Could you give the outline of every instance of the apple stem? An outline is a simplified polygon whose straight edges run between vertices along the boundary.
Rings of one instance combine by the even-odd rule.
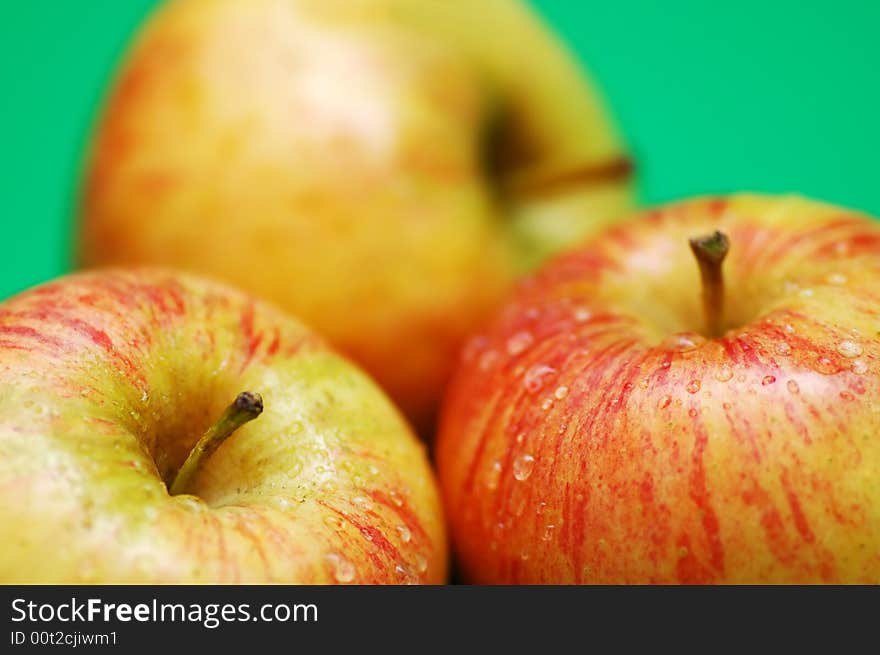
[[[724,284],[722,264],[729,251],[730,245],[730,239],[723,233],[716,230],[713,234],[689,239],[690,246],[699,266],[702,284],[702,293],[706,331],[709,338],[719,337],[723,334],[724,318]]]
[[[201,463],[209,458],[220,445],[240,427],[258,417],[263,412],[263,404],[262,397],[257,393],[246,391],[239,394],[224,412],[220,419],[206,431],[196,444],[177,473],[169,489],[170,495],[176,495],[184,493]]]

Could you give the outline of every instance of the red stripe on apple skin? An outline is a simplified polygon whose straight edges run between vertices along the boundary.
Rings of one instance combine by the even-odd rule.
[[[411,533],[411,539],[414,544],[419,545],[424,545],[428,544],[430,540],[421,523],[418,517],[405,499],[405,495],[398,492],[400,504],[395,503],[386,493],[378,489],[371,489],[368,494],[376,503],[381,505],[396,514]]]
[[[358,520],[351,512],[342,510],[323,500],[317,500],[318,504],[333,512],[344,522],[352,526],[357,532],[360,537],[359,547],[364,556],[373,564],[373,570],[371,578],[366,580],[360,579],[356,581],[361,584],[369,584],[379,582],[379,576],[395,564],[404,561],[399,550],[386,538],[382,532],[373,526]]]
[[[724,550],[720,536],[719,520],[711,502],[711,491],[707,488],[704,457],[708,441],[708,436],[706,428],[698,418],[694,416],[693,427],[695,440],[692,458],[692,466],[690,476],[690,494],[691,498],[697,506],[701,517],[701,521],[708,545],[711,563],[714,570],[713,576],[724,576]]]

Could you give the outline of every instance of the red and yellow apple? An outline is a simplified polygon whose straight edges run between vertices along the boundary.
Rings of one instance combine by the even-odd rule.
[[[439,433],[438,470],[453,539],[466,580],[479,583],[880,583],[880,225],[859,213],[794,197],[738,196],[696,200],[650,211],[640,220],[611,230],[561,257],[521,284],[513,299],[485,330],[466,346],[445,404]],[[688,246],[702,252],[703,264],[714,246],[730,252],[701,293],[701,272]]]
[[[593,87],[557,39],[526,5],[514,0],[176,0],[163,5],[139,36],[122,67],[97,130],[83,185],[80,260],[86,266],[143,264],[169,266],[207,273],[261,295],[300,317],[367,369],[421,428],[429,424],[461,340],[500,300],[516,275],[557,248],[613,220],[632,205],[628,161]]]
[[[213,282],[154,270],[82,273],[30,290],[0,305],[0,579],[4,583],[442,583],[446,578],[446,544],[439,498],[424,450],[387,397],[367,376],[334,352],[301,324],[268,305]]]

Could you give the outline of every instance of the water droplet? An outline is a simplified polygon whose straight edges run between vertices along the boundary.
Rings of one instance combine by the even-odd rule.
[[[525,432],[521,432],[516,435],[515,440],[516,444],[521,444],[525,441],[526,434]]]
[[[515,479],[519,481],[523,481],[527,480],[533,471],[535,459],[531,454],[523,454],[516,458],[512,468]]]
[[[488,350],[482,354],[479,359],[479,368],[484,371],[489,371],[499,358],[499,354],[494,350]]]
[[[568,386],[562,385],[555,390],[554,395],[557,399],[563,399],[568,393]]]
[[[691,394],[697,393],[701,387],[701,383],[699,379],[694,379],[689,382],[686,387],[686,391]]]
[[[501,474],[502,468],[501,462],[499,460],[495,460],[492,464],[490,468],[486,482],[486,486],[490,491],[494,491],[498,486],[499,479]]]
[[[543,401],[542,406],[541,406],[544,411],[548,410],[552,407],[553,403],[553,399],[552,398],[548,398]]]
[[[856,357],[862,354],[863,350],[859,344],[851,340],[843,340],[838,344],[837,349],[838,352],[845,357],[852,358]]]
[[[516,333],[507,340],[506,346],[508,354],[512,356],[516,356],[526,350],[533,343],[533,337],[531,333],[527,331],[521,331]]]
[[[839,393],[839,396],[845,401],[853,401],[855,398],[853,394],[851,392],[844,390]]]
[[[388,493],[394,505],[398,507],[403,507],[404,502],[400,495],[397,491],[392,491]]]
[[[802,297],[807,298],[811,297],[815,294],[814,293],[813,289],[807,288],[800,290],[799,295]]]
[[[687,351],[692,350],[699,346],[704,340],[699,335],[683,333],[684,334],[673,334],[666,342],[668,348],[680,351]]]
[[[762,380],[762,386],[767,386],[773,384],[776,380],[775,376],[770,375],[766,375]]]
[[[592,315],[590,311],[583,307],[579,307],[574,310],[573,316],[575,320],[579,322],[584,322],[590,319]]]
[[[411,532],[408,527],[402,525],[398,525],[397,530],[402,542],[406,543],[410,542],[412,536]]]
[[[547,524],[544,529],[541,539],[546,542],[550,541],[553,537],[556,525],[552,524]]]
[[[334,579],[340,583],[346,583],[350,582],[355,578],[356,570],[352,563],[338,554],[331,553],[326,556],[326,559],[332,568]]]
[[[733,373],[732,369],[728,366],[724,365],[715,372],[715,378],[720,382],[724,382],[728,381],[733,378]]]
[[[829,375],[834,374],[838,372],[838,368],[832,360],[828,357],[822,356],[817,360],[815,369],[819,372],[823,374]]]
[[[419,573],[423,573],[427,570],[428,566],[428,561],[426,557],[419,552],[415,557],[416,568]]]
[[[691,408],[688,412],[688,415],[692,418],[696,417],[698,414],[697,410],[695,408]]]
[[[545,501],[541,501],[538,505],[536,510],[536,514],[540,515],[543,514],[543,513],[546,508],[547,503]]]
[[[527,550],[523,550],[520,554],[520,559],[523,561],[527,561],[529,558],[529,553]]]
[[[725,402],[722,404],[722,408],[725,410],[730,410],[732,406],[729,402]]]
[[[661,362],[661,368],[666,369],[670,368],[671,364],[672,363],[668,360]]]
[[[787,387],[790,393],[794,394],[798,394],[800,391],[799,384],[794,380],[792,379],[787,382]]]
[[[776,349],[777,354],[784,356],[790,355],[792,351],[791,347],[789,343],[785,341],[781,341],[776,344]]]
[[[786,323],[785,325],[784,323],[783,330],[788,334],[792,334],[795,332],[795,328],[790,324]]]
[[[661,409],[665,409],[671,404],[672,400],[671,396],[667,395],[663,396],[658,403],[658,407]]]
[[[549,366],[541,364],[537,364],[528,369],[524,377],[523,382],[526,389],[529,393],[536,393],[543,387],[548,377],[556,373],[555,369]]]
[[[863,359],[857,359],[853,361],[852,367],[852,371],[858,375],[862,375],[868,372],[868,365]]]
[[[838,273],[832,273],[826,278],[828,283],[834,285],[843,285],[847,282],[847,278],[845,275]]]
[[[374,505],[372,501],[365,496],[359,495],[352,498],[352,502],[357,505],[365,511],[369,511],[373,509]]]

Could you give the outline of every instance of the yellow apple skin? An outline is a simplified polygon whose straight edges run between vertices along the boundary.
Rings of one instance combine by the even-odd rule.
[[[439,476],[452,535],[466,581],[489,583],[880,583],[880,225],[861,214],[799,198],[744,195],[684,202],[649,212],[639,220],[609,231],[552,262],[526,281],[485,331],[467,344],[444,406],[437,447]],[[726,292],[724,334],[718,338],[703,338],[699,273],[687,241],[719,229],[730,237],[731,248],[725,264]]]
[[[86,266],[143,264],[169,266],[207,273],[262,295],[305,320],[374,376],[421,429],[429,425],[462,338],[498,303],[515,276],[557,248],[610,221],[631,206],[627,159],[597,96],[565,50],[524,4],[510,0],[459,1],[411,0],[178,0],[165,4],[143,30],[124,63],[97,130],[84,181],[79,259]]]
[[[108,271],[70,276],[21,294],[0,305],[0,579],[4,583],[443,583],[446,578],[446,544],[439,499],[424,450],[386,396],[372,381],[297,322],[272,307],[239,292],[202,279],[154,270]],[[260,417],[235,431],[198,469],[188,493],[170,496],[166,487],[194,444],[240,392],[262,393],[265,409]]]

